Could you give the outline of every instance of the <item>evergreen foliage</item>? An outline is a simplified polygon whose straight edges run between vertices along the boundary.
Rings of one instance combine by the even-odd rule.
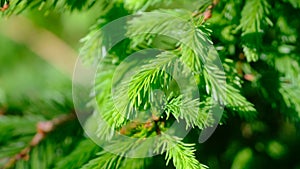
[[[156,167],[186,169],[225,168],[265,168],[275,161],[274,167],[283,168],[300,168],[300,163],[297,154],[299,149],[300,87],[300,53],[299,49],[300,23],[298,19],[300,4],[297,0],[237,0],[221,1],[215,0],[189,1],[171,0],[60,0],[1,0],[1,9],[3,17],[37,9],[48,15],[54,12],[66,12],[98,10],[98,15],[88,34],[81,39],[82,45],[78,52],[85,65],[98,66],[89,104],[93,110],[85,122],[84,127],[87,131],[85,135],[78,122],[71,118],[74,111],[71,94],[70,80],[48,67],[52,76],[58,76],[61,80],[52,84],[61,90],[54,93],[52,89],[44,88],[39,100],[31,96],[24,98],[7,96],[6,92],[11,92],[10,83],[0,83],[0,168],[29,168],[33,169],[50,168],[60,169],[67,168],[98,169],[116,168],[135,169]],[[224,124],[225,128],[217,129],[216,133],[207,143],[198,144],[198,134],[212,127],[217,123]],[[101,28],[117,19],[133,14],[125,20],[123,27],[110,30]],[[184,130],[191,132],[185,137],[178,137],[171,124],[183,122]],[[214,113],[213,108],[225,109],[220,123]],[[113,36],[127,37],[115,45]],[[0,58],[0,71],[3,64],[15,61]],[[135,158],[128,156],[133,154],[137,157],[144,157],[150,154],[157,154],[157,157]],[[105,143],[109,149],[101,148],[94,142],[97,137],[97,143]],[[127,59],[138,52],[140,58]],[[133,141],[123,140],[123,136],[136,139]],[[5,79],[4,73],[0,73],[0,80]],[[37,65],[46,63],[37,61]],[[93,141],[87,137],[93,135]],[[149,142],[144,140],[154,138]],[[155,52],[148,51],[155,48]]]

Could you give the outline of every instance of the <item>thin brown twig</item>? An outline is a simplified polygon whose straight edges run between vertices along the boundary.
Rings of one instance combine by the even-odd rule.
[[[219,2],[219,0],[213,0],[211,5],[209,5],[203,13],[198,11],[197,11],[193,13],[193,17],[197,17],[201,15],[205,16],[204,17],[204,21],[205,21],[212,17],[212,13],[213,9]]]
[[[9,8],[9,0],[8,0],[3,4],[4,5],[0,7],[0,11],[4,12],[5,11]]]
[[[17,154],[11,158],[9,160],[6,164],[3,169],[9,169],[13,167],[17,161],[21,159],[28,160],[30,151],[42,141],[47,135],[49,133],[55,130],[57,127],[58,126],[68,121],[75,119],[75,117],[76,117],[74,113],[69,113],[71,114],[60,116],[49,121],[39,122],[37,124],[36,129],[37,127],[37,132],[33,137],[28,146],[23,149]]]
[[[208,7],[204,13],[203,12],[204,17],[204,21],[205,21],[211,18],[212,17],[212,13],[213,9],[219,2],[219,0],[213,0],[212,4],[208,6]]]

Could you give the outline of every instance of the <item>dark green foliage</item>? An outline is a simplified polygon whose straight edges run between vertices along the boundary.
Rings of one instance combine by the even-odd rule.
[[[55,169],[76,168],[80,168],[83,164],[87,163],[89,159],[93,158],[95,155],[100,149],[97,145],[90,140],[84,140],[80,142],[79,143],[73,151],[64,158],[57,163],[55,167]],[[76,162],[74,162],[74,159],[76,159]]]
[[[243,169],[248,168],[300,168],[299,157],[300,79],[300,19],[300,3],[296,0],[281,0],[277,1],[265,0],[194,1],[168,0],[40,0],[11,0],[9,8],[2,13],[5,17],[28,10],[38,9],[47,14],[57,12],[98,10],[97,15],[93,18],[95,22],[86,36],[81,40],[82,46],[79,51],[80,58],[88,66],[97,65],[97,70],[89,104],[93,111],[83,125],[88,136],[94,136],[92,140],[86,137],[77,121],[73,121],[63,124],[47,134],[43,141],[33,147],[29,155],[29,160],[23,158],[13,163],[12,168],[53,168],[57,169],[72,168],[92,169],[123,168],[127,169],[152,168],[167,168],[190,169],[219,168]],[[48,86],[42,81],[44,72],[36,73],[32,70],[22,68],[15,60],[22,61],[22,57],[15,59],[5,57],[0,59],[0,80],[8,81],[4,83],[0,82],[0,167],[4,166],[8,160],[28,146],[32,138],[36,133],[36,123],[43,121],[50,120],[60,115],[73,112],[70,79],[60,75]],[[25,81],[20,81],[25,89],[15,90],[17,82],[9,79],[7,68],[2,68],[2,62],[20,70],[10,75],[16,77],[21,74],[27,77]],[[199,134],[217,123],[221,124],[212,138],[202,144],[198,144]],[[49,76],[56,76],[57,72],[40,60],[29,58],[23,58],[25,63],[51,70]],[[175,135],[177,131],[171,125],[183,121],[182,130],[191,132],[184,138]],[[101,28],[117,19],[133,14],[125,19],[120,27]],[[137,158],[127,157],[128,154],[143,157],[149,154],[157,154],[157,157]],[[224,109],[222,119],[212,111],[214,109]],[[114,44],[114,36],[126,37],[120,43]],[[21,93],[33,87],[40,92]],[[130,141],[120,137],[120,133],[136,140]],[[108,146],[109,150],[101,148],[94,142]],[[15,50],[8,47],[5,52],[11,53]],[[147,143],[147,138],[154,138]],[[37,80],[34,84],[27,82]]]

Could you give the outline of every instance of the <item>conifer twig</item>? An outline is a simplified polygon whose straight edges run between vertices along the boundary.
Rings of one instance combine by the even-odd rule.
[[[9,0],[7,0],[7,2],[6,0],[2,6],[0,6],[0,11],[2,12],[6,11],[9,7]]]
[[[212,11],[215,6],[219,3],[219,0],[213,0],[212,4],[208,6],[206,10],[202,13],[198,11],[194,13],[193,12],[193,17],[198,17],[196,16],[203,15],[204,17],[204,21],[205,21],[212,17]]]
[[[21,159],[28,160],[30,151],[40,143],[47,135],[49,133],[55,130],[57,127],[58,126],[68,121],[75,119],[76,115],[73,113],[69,113],[71,114],[63,115],[48,121],[44,121],[38,122],[36,128],[37,128],[37,132],[33,137],[28,146],[23,149],[17,154],[9,159],[9,160],[4,167],[4,169],[8,169],[12,168],[17,161]]]
[[[211,6],[210,4],[204,13],[203,12],[204,17],[204,21],[205,21],[212,17],[212,11],[215,6],[219,3],[219,0],[213,0],[213,2]]]

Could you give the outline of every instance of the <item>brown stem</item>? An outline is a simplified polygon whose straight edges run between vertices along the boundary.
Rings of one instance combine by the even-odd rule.
[[[57,127],[58,126],[68,121],[75,119],[76,117],[74,113],[69,113],[71,114],[60,116],[49,121],[39,122],[37,124],[36,129],[37,127],[37,132],[33,137],[28,146],[23,149],[17,154],[11,158],[9,160],[4,167],[4,169],[8,169],[13,167],[16,162],[21,159],[28,160],[30,151],[42,141],[47,135],[49,133],[55,130]]]
[[[5,4],[2,5],[4,6],[0,7],[0,11],[4,12],[5,11],[9,8],[9,1],[6,1]]]
[[[211,6],[210,4],[207,8],[203,13],[199,12],[195,12],[193,13],[193,17],[198,17],[199,15],[203,15],[204,17],[204,21],[205,21],[212,17],[212,11],[215,6],[219,3],[219,0],[213,0]]]
[[[6,108],[5,107],[1,107],[0,110],[0,116],[1,116],[5,115],[6,111]]]
[[[212,17],[212,13],[213,9],[219,2],[219,0],[213,0],[213,3],[209,6],[208,7],[204,13],[203,12],[204,17],[204,21],[205,21]]]

